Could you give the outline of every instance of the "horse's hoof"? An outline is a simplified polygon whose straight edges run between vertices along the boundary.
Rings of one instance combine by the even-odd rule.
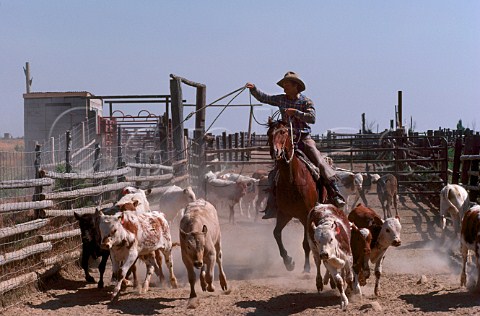
[[[92,276],[88,275],[90,276],[86,276],[86,281],[89,283],[95,283],[95,280]]]
[[[288,257],[285,261],[284,259],[285,268],[286,266],[287,271],[293,271],[295,267],[295,262],[291,259],[293,258]]]

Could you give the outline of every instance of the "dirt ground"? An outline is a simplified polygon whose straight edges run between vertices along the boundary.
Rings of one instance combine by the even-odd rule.
[[[31,296],[23,302],[2,311],[4,315],[111,315],[115,314],[134,315],[164,314],[169,315],[310,315],[338,313],[348,315],[379,314],[390,315],[408,314],[457,315],[480,315],[480,295],[460,286],[460,257],[457,249],[450,255],[446,246],[441,247],[437,208],[410,197],[400,197],[399,211],[402,224],[402,246],[387,250],[381,282],[382,296],[376,297],[373,293],[374,278],[373,274],[363,289],[363,297],[352,296],[346,312],[341,312],[339,292],[327,286],[323,292],[318,293],[315,286],[315,273],[303,274],[302,226],[292,221],[285,229],[283,234],[286,248],[296,261],[295,271],[288,272],[283,265],[273,235],[274,220],[260,220],[256,222],[244,216],[237,215],[238,221],[236,225],[228,224],[227,211],[219,210],[223,240],[224,263],[229,289],[226,293],[221,292],[217,273],[214,283],[216,291],[212,293],[202,292],[198,280],[196,285],[199,306],[195,309],[187,309],[189,287],[179,248],[174,249],[174,268],[179,284],[179,289],[172,289],[166,285],[160,288],[156,275],[153,279],[155,284],[148,293],[141,295],[134,288],[128,288],[122,293],[118,302],[111,304],[109,300],[112,287],[108,286],[104,289],[97,289],[95,284],[86,284],[81,269],[72,269],[46,284],[46,289]],[[381,209],[374,189],[366,196],[371,206],[380,213]],[[178,240],[178,227],[172,227],[173,240]],[[111,271],[107,270],[106,279],[109,285]],[[475,271],[471,263],[468,271]],[[470,276],[468,280],[474,282],[475,278]],[[93,269],[97,278],[97,269]]]

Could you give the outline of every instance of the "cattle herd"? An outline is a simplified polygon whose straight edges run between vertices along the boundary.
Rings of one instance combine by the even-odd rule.
[[[111,300],[117,301],[122,288],[130,285],[129,276],[133,276],[133,287],[139,287],[140,294],[148,291],[151,276],[155,271],[161,282],[166,281],[161,268],[164,259],[168,270],[170,287],[177,288],[177,281],[173,269],[172,251],[179,246],[182,260],[187,272],[190,288],[189,307],[194,308],[198,303],[195,287],[197,269],[202,291],[214,292],[214,268],[216,263],[219,274],[220,287],[224,292],[229,290],[222,260],[221,229],[216,210],[224,207],[229,210],[229,223],[235,224],[235,206],[239,207],[241,213],[256,220],[266,201],[269,188],[266,172],[259,170],[250,176],[228,173],[221,174],[210,172],[205,175],[205,199],[197,197],[191,187],[182,188],[174,186],[144,190],[127,186],[122,192],[122,196],[113,207],[98,210],[93,214],[75,215],[81,229],[82,243],[81,265],[87,282],[95,282],[89,272],[88,259],[100,257],[98,289],[104,287],[104,274],[107,261],[111,258],[113,290]],[[355,173],[344,170],[337,170],[338,187],[347,202],[343,211],[330,204],[318,204],[309,212],[305,231],[316,267],[316,287],[319,292],[328,284],[339,291],[341,308],[346,309],[349,302],[348,296],[354,294],[362,296],[361,286],[365,285],[370,275],[370,263],[374,268],[375,283],[374,294],[380,296],[380,281],[385,253],[390,246],[397,247],[401,245],[401,225],[397,207],[397,181],[394,175],[388,174],[383,176]],[[480,279],[480,206],[471,204],[464,188],[459,185],[447,185],[440,191],[440,214],[442,218],[442,229],[446,228],[446,215],[450,216],[457,240],[460,245],[463,262],[461,285],[466,286],[466,264],[469,250],[473,252]],[[372,182],[377,184],[377,192],[383,211],[383,218],[368,206],[364,193]],[[142,285],[137,280],[136,264],[138,259],[146,265],[146,275]],[[174,222],[178,223],[178,235],[172,236],[171,226]],[[322,263],[326,270],[322,277],[321,270]],[[391,211],[392,204],[395,209],[395,217]],[[158,205],[157,211],[149,205]],[[356,204],[361,197],[364,203]],[[348,199],[354,195],[353,203]],[[480,290],[478,281],[476,290]]]

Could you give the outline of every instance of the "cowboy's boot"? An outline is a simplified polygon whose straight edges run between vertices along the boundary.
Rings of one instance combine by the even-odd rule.
[[[265,212],[265,215],[261,218],[264,219],[276,218],[277,214],[277,208],[275,198],[275,196],[273,192],[274,189],[272,187],[269,191],[269,195],[268,196],[265,210],[262,212]]]
[[[329,197],[334,205],[338,208],[342,208],[345,206],[345,202],[343,198],[339,192],[339,190],[336,183],[334,179],[330,179],[326,185],[326,189]]]

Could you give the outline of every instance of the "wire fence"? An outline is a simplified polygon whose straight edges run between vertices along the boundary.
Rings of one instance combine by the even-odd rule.
[[[98,124],[94,118],[76,126],[66,133],[37,146],[34,152],[0,152],[0,292],[4,298],[15,289],[34,283],[42,277],[50,275],[58,271],[66,264],[78,260],[81,250],[81,241],[80,230],[74,214],[94,213],[96,208],[102,208],[112,206],[125,186],[153,187],[188,181],[188,174],[176,172],[178,168],[185,172],[187,168],[168,167],[160,164],[178,165],[173,159],[166,160],[162,157],[175,157],[175,153],[154,148],[135,148],[132,144],[145,143],[145,134],[142,134],[143,139],[134,139],[136,135],[126,135],[124,131],[118,128],[116,141],[104,147],[106,135],[97,129]],[[188,161],[179,164],[187,166]],[[149,135],[155,137],[154,132]]]

